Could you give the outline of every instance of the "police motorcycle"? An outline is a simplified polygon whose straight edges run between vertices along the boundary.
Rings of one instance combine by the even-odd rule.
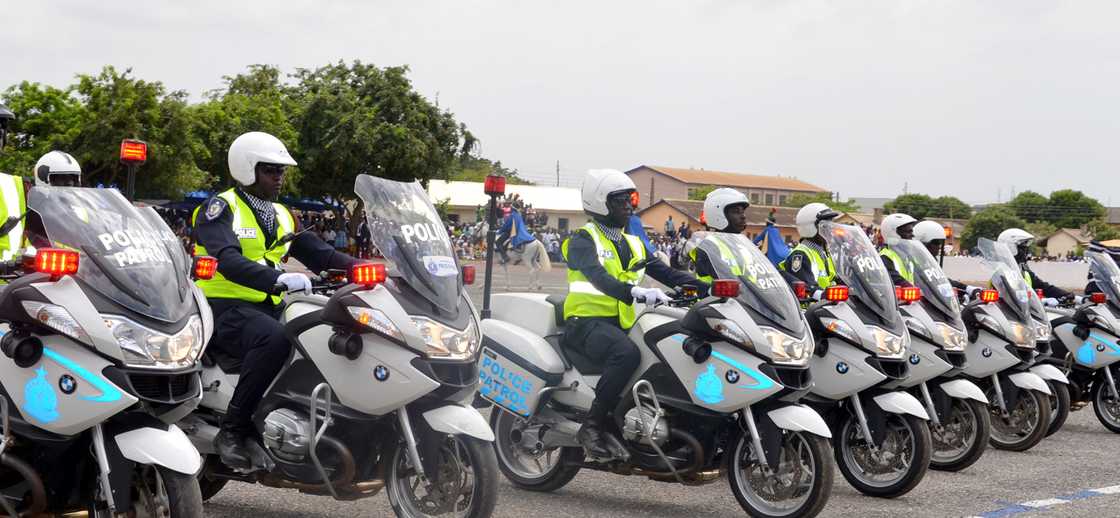
[[[516,487],[534,491],[552,491],[564,486],[583,468],[691,485],[715,482],[726,472],[735,499],[749,515],[757,517],[815,516],[822,510],[831,492],[833,472],[828,443],[829,429],[818,414],[797,402],[811,384],[807,364],[813,340],[791,291],[765,256],[744,235],[711,234],[730,255],[728,262],[716,261],[712,296],[699,300],[699,296],[678,290],[670,304],[641,311],[628,334],[641,351],[640,364],[614,417],[629,458],[604,461],[588,458],[576,435],[593,400],[602,367],[575,350],[562,347],[564,296],[529,293],[495,294],[492,303],[493,318],[482,321],[481,395],[496,406],[491,412],[499,469]],[[723,257],[710,239],[710,257]]]
[[[9,282],[0,292],[0,384],[3,390],[0,407],[3,437],[0,441],[0,503],[7,516],[52,515],[85,511],[90,516],[202,516],[202,501],[196,475],[202,465],[198,452],[175,422],[198,406],[202,395],[198,359],[213,329],[209,305],[192,281],[192,262],[173,233],[153,210],[134,207],[117,190],[39,186],[28,195],[27,229],[38,249],[27,249],[23,258],[1,263],[2,277]],[[212,265],[213,259],[200,260],[202,271]]]
[[[898,307],[894,285],[876,250],[861,228],[822,221],[820,231],[827,243],[840,283],[824,290],[824,300],[808,306],[806,317],[817,341],[814,354],[809,363],[814,384],[805,401],[823,415],[833,431],[833,450],[841,473],[854,488],[870,496],[893,498],[907,493],[921,481],[930,465],[931,445],[929,415],[920,401],[899,385],[909,374],[910,335]]]
[[[962,318],[967,328],[970,345],[966,349],[966,363],[960,374],[973,381],[983,389],[990,403],[991,430],[990,443],[995,448],[1023,452],[1043,440],[1050,421],[1050,390],[1045,380],[1029,370],[1035,358],[1039,331],[1032,316],[1041,310],[1041,302],[1026,284],[1011,252],[1005,245],[982,237],[978,242],[978,247],[985,261],[993,270],[990,289],[981,291],[978,299],[966,303],[962,309]]]
[[[199,409],[180,423],[207,459],[201,478],[203,497],[213,497],[230,479],[347,500],[371,497],[385,489],[395,515],[402,517],[446,515],[486,518],[492,513],[497,498],[497,471],[489,443],[494,437],[484,417],[470,405],[477,389],[480,334],[475,310],[462,286],[473,281],[473,267],[459,267],[441,219],[418,182],[405,183],[359,174],[354,184],[375,244],[389,264],[360,264],[351,269],[348,284],[319,280],[315,295],[286,294],[281,321],[293,346],[292,356],[264,396],[253,418],[268,457],[254,465],[266,468],[251,474],[234,472],[222,464],[213,443],[221,419],[238,383],[239,360],[212,353],[202,375],[205,392]],[[283,285],[276,285],[274,293],[283,293]]]
[[[932,441],[930,468],[947,471],[961,471],[980,459],[988,443],[991,425],[987,399],[982,390],[972,382],[955,376],[966,366],[967,334],[954,288],[935,259],[923,244],[915,240],[902,240],[890,248],[897,253],[913,274],[913,287],[900,287],[895,289],[901,304],[899,308],[910,334],[909,375],[904,379],[886,383],[885,388],[905,388],[923,402],[930,417],[929,427]]]
[[[1095,251],[1086,251],[1085,255],[1090,265],[1090,274],[1100,291],[1089,296],[1085,302],[1068,310],[1049,308],[1053,330],[1052,348],[1061,353],[1044,361],[1058,368],[1068,376],[1072,399],[1083,404],[1092,403],[1098,420],[1110,431],[1120,434],[1120,396],[1115,379],[1120,371],[1115,364],[1120,360],[1120,269],[1109,255]]]

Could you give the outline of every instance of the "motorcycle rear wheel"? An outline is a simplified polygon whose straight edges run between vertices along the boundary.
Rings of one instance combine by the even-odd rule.
[[[563,447],[535,451],[527,448],[515,439],[523,436],[523,430],[528,423],[523,419],[511,413],[495,407],[491,412],[491,427],[495,434],[494,448],[499,469],[510,482],[519,488],[531,491],[550,492],[561,488],[570,482],[580,471],[585,455],[583,448]]]

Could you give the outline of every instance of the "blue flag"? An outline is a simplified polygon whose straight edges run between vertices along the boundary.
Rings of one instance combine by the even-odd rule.
[[[762,233],[756,237],[753,241],[776,267],[790,254],[790,250],[781,236],[777,228],[772,225],[767,225]]]

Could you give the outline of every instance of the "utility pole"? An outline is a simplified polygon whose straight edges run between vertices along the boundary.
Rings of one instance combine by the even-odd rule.
[[[556,187],[560,187],[560,164],[558,159],[556,162]]]

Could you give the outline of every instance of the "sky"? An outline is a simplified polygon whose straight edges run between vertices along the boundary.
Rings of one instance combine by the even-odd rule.
[[[0,8],[0,89],[24,80],[64,86],[78,73],[96,73],[105,64],[131,69],[136,76],[189,92],[195,99],[253,64],[273,64],[287,72],[355,59],[381,66],[409,65],[415,89],[456,115],[482,141],[482,153],[540,183],[555,184],[558,161],[563,185],[576,187],[587,168],[628,169],[645,164],[798,177],[847,197],[891,197],[905,192],[957,196],[971,203],[1007,201],[1014,192],[1077,188],[1109,205],[1120,205],[1120,182],[1114,181],[1120,160],[1120,104],[1114,101],[1120,89],[1120,1],[966,1],[698,0],[676,1],[298,0],[172,1],[2,0]]]

